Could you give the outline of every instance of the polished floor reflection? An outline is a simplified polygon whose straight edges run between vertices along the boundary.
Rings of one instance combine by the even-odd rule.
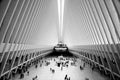
[[[97,71],[91,69],[89,64],[85,63],[81,60],[77,58],[73,57],[67,57],[59,56],[57,57],[47,57],[43,58],[40,62],[34,65],[32,65],[32,67],[28,69],[29,73],[27,73],[27,70],[24,74],[24,77],[22,78],[21,79],[19,74],[14,77],[13,80],[107,80],[107,77],[106,77],[102,75]],[[67,77],[64,76],[68,75],[67,76]]]

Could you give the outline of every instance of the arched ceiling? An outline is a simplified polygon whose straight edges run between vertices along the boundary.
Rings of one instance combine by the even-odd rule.
[[[42,5],[41,9],[39,10],[40,12],[37,18],[36,18],[35,22],[39,27],[36,32],[34,32],[32,36],[33,36],[32,38],[27,41],[30,43],[42,45],[53,45],[57,44],[58,38],[58,34],[57,32],[58,28],[57,30],[58,24],[58,18],[57,5],[57,1],[53,0],[45,0],[45,2],[42,0],[44,2],[40,5]]]
[[[110,44],[114,44],[119,43],[120,39],[120,29],[119,24],[120,26],[119,17],[119,9],[116,8],[120,7],[116,4],[120,3],[116,1],[118,0],[113,1],[111,0],[65,0],[65,4],[64,21],[64,39],[67,44],[72,45],[93,45]],[[118,9],[118,13],[117,11]]]
[[[2,0],[0,4],[0,30],[0,43],[12,43],[23,44],[42,45],[54,45],[58,43],[58,29],[59,25],[58,12],[58,7],[57,0]],[[119,13],[118,6],[119,8],[117,1],[107,0],[63,0],[65,1],[64,8],[64,19],[63,23],[64,31],[63,35],[64,34],[63,38],[65,43],[69,45],[84,45],[103,44],[110,44],[119,43],[120,39],[120,29],[119,24],[120,26],[119,19]]]

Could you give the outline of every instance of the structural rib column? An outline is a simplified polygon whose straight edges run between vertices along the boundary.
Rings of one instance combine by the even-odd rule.
[[[4,32],[5,33],[0,35],[2,37],[2,41],[1,39],[0,43],[4,43],[3,42],[5,38],[6,33],[7,34],[8,29],[10,26],[12,20],[15,12],[17,8],[19,1],[20,0],[17,0],[17,1],[14,8],[11,16],[9,21],[8,22],[7,26]],[[1,74],[2,73],[4,69],[4,65],[7,63],[3,62],[5,60],[2,60],[2,63],[0,69],[0,76]],[[4,48],[3,49],[2,53],[5,54],[5,50],[7,47],[7,43],[8,45],[9,39],[5,44]],[[6,57],[8,57],[7,55]],[[10,48],[9,47],[9,49],[10,49]],[[9,51],[9,50],[8,49],[8,51]],[[2,59],[3,59],[3,58],[2,57]],[[6,59],[7,61],[7,58]]]
[[[23,43],[24,43],[24,36],[27,35],[26,32],[27,29],[29,32],[28,27],[30,27],[26,25],[29,24],[30,17],[32,16],[33,11],[37,2],[38,1],[36,0],[36,2],[33,2],[35,3],[31,6],[34,7],[34,8],[29,9],[31,10],[33,10],[29,12],[29,16],[30,16],[27,20],[29,21],[27,21],[25,26],[27,26],[23,34],[26,34],[24,35],[23,35],[21,39],[23,40],[21,40],[23,45]],[[16,54],[14,54],[13,62],[11,66],[11,71],[14,66],[14,64],[17,54],[19,54],[18,50]],[[27,51],[26,53],[23,55],[26,55]],[[23,49],[26,50],[26,49],[27,48]],[[26,45],[28,44],[24,44],[25,45]],[[30,13],[31,13],[31,14],[30,15]],[[24,61],[25,61],[25,60],[24,59]],[[21,42],[20,42],[20,43],[21,43]]]

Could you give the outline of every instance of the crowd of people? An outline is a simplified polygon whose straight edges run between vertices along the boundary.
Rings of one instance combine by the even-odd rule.
[[[47,57],[40,60],[41,61],[34,62],[34,63],[33,67],[34,65],[36,69],[42,67],[48,66],[50,67],[49,68],[50,72],[54,75],[56,72],[57,74],[57,72],[56,68],[52,66],[49,66],[49,65],[53,64],[52,65],[54,64],[54,66],[56,66],[58,70],[59,69],[61,71],[65,70],[63,69],[68,69],[69,67],[74,66],[74,67],[78,66],[77,63],[78,60],[75,56],[74,58],[72,57],[73,58],[69,57],[57,56],[59,57]],[[71,80],[72,79],[72,75],[71,77],[68,73],[66,73],[63,78],[63,80]],[[83,64],[79,66],[80,70],[83,70],[84,69],[86,64],[84,62]],[[37,76],[36,74],[33,78],[32,76],[32,80],[38,80],[38,75],[40,77],[38,73]],[[20,79],[23,79],[24,77],[24,73],[21,73],[20,75]],[[30,73],[28,69],[25,71],[27,75],[28,77]],[[89,80],[87,77],[85,80]]]
[[[53,62],[54,61],[56,66],[60,68],[60,69],[62,72],[64,68],[68,68],[70,66],[76,66],[77,58],[72,58],[68,57],[58,56],[57,58],[53,58]],[[64,78],[64,80],[71,80],[71,79],[70,75],[69,78],[67,73]],[[51,67],[50,66],[50,71],[54,74],[55,73],[55,69]],[[50,61],[44,61],[47,67],[50,63]],[[51,59],[52,61],[52,58]]]

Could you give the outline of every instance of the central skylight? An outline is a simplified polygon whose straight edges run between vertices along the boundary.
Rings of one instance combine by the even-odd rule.
[[[65,1],[63,0],[58,0],[58,11],[59,23],[59,38],[58,42],[62,42],[63,44],[63,23],[64,11],[64,5]]]

